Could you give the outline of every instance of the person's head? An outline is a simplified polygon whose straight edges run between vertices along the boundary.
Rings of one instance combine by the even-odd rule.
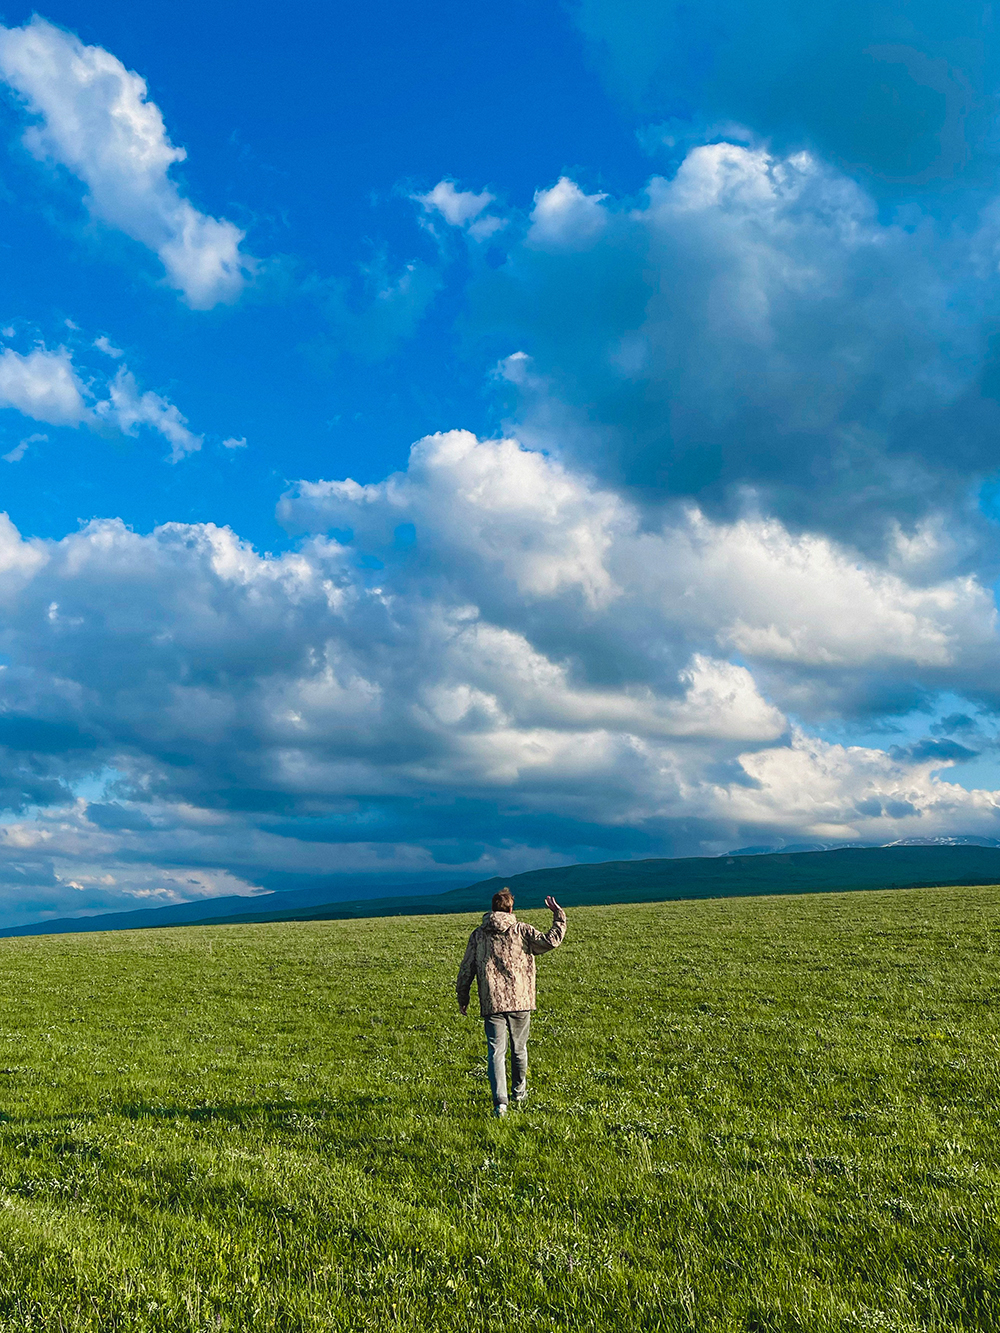
[[[509,889],[505,887],[500,891],[493,895],[492,902],[492,910],[495,912],[513,912],[514,904],[514,899]]]

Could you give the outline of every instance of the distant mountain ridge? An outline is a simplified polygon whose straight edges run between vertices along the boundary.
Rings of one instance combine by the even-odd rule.
[[[979,835],[936,835],[895,840],[880,846],[885,847],[975,846],[979,847],[1000,848],[1000,839],[984,837]],[[747,846],[722,855],[732,856],[758,854],[784,854],[805,852],[860,849],[856,843],[837,842],[831,843],[798,844],[781,847],[771,845],[765,846]],[[865,850],[871,849],[866,845]]]
[[[296,889],[270,891],[257,895],[229,895],[158,907],[53,919],[19,926],[0,928],[0,938],[26,935],[75,933],[102,930],[134,929],[199,923],[241,912],[248,903],[266,903],[268,911],[279,912],[331,905],[334,901],[347,900],[357,904],[369,897],[382,898],[401,886],[398,877],[372,881],[371,877],[353,876],[331,876],[329,882]],[[407,895],[440,894],[455,885],[453,877],[433,882],[424,880],[406,885]],[[295,881],[296,876],[289,875],[283,879]]]
[[[807,852],[755,853],[707,858],[654,859],[585,864],[532,871],[509,877],[496,877],[414,903],[399,898],[337,903],[307,911],[273,915],[247,913],[221,919],[219,924],[271,920],[318,920],[390,915],[418,915],[485,910],[494,891],[509,886],[520,909],[541,908],[545,895],[552,894],[566,907],[721,897],[1000,883],[1000,848],[966,844],[847,848]]]
[[[552,894],[567,907],[705,898],[920,887],[1000,884],[1000,847],[989,840],[958,839],[910,841],[883,847],[843,847],[826,850],[765,853],[754,850],[715,857],[619,861],[535,870],[508,877],[495,877],[461,888],[419,896],[415,893],[321,903],[304,903],[298,895],[271,894],[266,908],[261,899],[231,898],[165,908],[55,921],[0,930],[0,937],[191,924],[225,924],[328,920],[397,915],[449,914],[485,910],[494,891],[509,885],[521,910],[541,907],[545,895]],[[263,904],[256,910],[230,911],[230,905],[244,907],[249,901]]]

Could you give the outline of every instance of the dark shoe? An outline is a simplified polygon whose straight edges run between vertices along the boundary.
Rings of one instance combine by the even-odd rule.
[[[516,1106],[523,1107],[528,1102],[528,1092],[524,1091],[523,1093],[515,1094],[513,1098],[513,1101]]]
[[[494,1107],[494,1116],[497,1118],[504,1118],[508,1113],[508,1107],[506,1103],[500,1103]]]

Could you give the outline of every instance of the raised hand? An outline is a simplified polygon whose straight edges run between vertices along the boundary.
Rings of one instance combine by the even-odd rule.
[[[554,912],[562,910],[559,904],[558,904],[553,896],[550,895],[545,898],[544,903],[548,909]]]

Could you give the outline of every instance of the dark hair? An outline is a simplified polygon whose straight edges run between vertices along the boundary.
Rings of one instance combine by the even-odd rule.
[[[500,891],[493,895],[492,902],[492,910],[495,912],[513,912],[514,898],[509,889],[505,887]]]

